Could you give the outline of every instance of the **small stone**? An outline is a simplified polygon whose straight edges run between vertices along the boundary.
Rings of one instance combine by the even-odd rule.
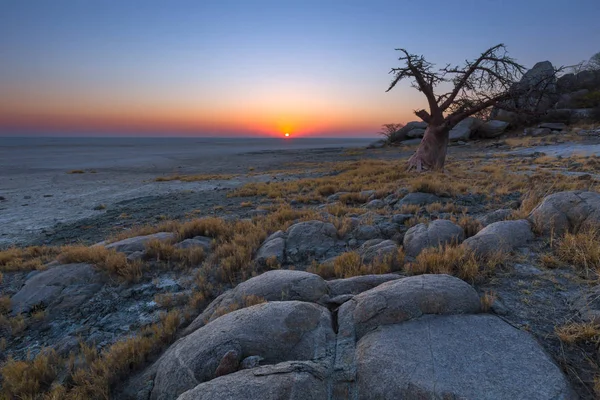
[[[229,374],[235,372],[239,369],[239,361],[240,355],[238,351],[234,350],[229,350],[222,358],[215,372],[216,377],[218,377]]]
[[[260,356],[256,355],[255,356],[251,356],[247,357],[242,361],[241,365],[241,369],[250,369],[255,368],[260,366],[260,362],[265,359],[264,358]]]

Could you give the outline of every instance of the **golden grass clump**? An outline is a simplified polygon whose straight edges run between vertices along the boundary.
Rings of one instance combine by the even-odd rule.
[[[491,308],[497,297],[495,293],[492,291],[487,291],[480,297],[481,308],[483,312],[488,312]]]
[[[464,231],[466,238],[472,237],[478,233],[482,229],[482,225],[480,221],[472,217],[467,215],[463,215],[458,221],[458,225],[462,227]]]
[[[80,245],[75,246],[64,246],[57,259],[62,263],[87,263],[95,265],[96,267],[109,273],[117,276],[127,281],[137,281],[142,275],[142,263],[138,261],[129,261],[125,255],[112,249],[107,249],[102,246],[93,246],[89,247]]]
[[[574,343],[586,341],[593,341],[598,343],[600,336],[600,325],[589,322],[580,322],[578,323],[571,323],[555,328],[555,332],[561,341],[568,343]]]
[[[430,273],[437,274],[447,274],[456,276],[467,281],[474,281],[487,275],[500,265],[504,263],[506,256],[499,252],[484,258],[475,257],[475,254],[461,246],[438,246],[424,249],[416,258],[415,262],[411,263],[405,264],[405,270],[408,274],[415,275],[426,274]]]
[[[559,240],[555,251],[557,256],[560,261],[570,264],[576,269],[583,272],[587,277],[591,273],[598,274],[600,267],[600,232],[596,229],[588,229],[573,233],[566,233],[563,238]]]
[[[5,314],[6,314],[10,311],[11,307],[11,301],[9,296],[7,295],[2,295],[4,296],[0,296],[0,315]]]
[[[0,272],[5,272],[24,271],[38,269],[43,269],[44,264],[48,263],[54,259],[60,250],[56,247],[36,246],[30,246],[32,247],[19,248],[13,247],[0,251]]]
[[[62,361],[54,350],[42,350],[36,357],[23,361],[18,361],[10,358],[4,363],[0,369],[0,375],[3,377],[2,382],[2,388],[0,393],[8,399],[38,398],[39,394],[47,390],[56,377],[62,365]]]
[[[183,223],[178,229],[178,240],[182,240],[198,236],[205,236],[214,238],[218,238],[231,236],[232,233],[230,228],[223,219],[214,217],[209,217],[205,218],[196,219]]]

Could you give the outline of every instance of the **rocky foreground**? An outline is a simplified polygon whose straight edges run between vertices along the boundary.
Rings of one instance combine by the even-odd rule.
[[[500,399],[560,399],[595,398],[598,353],[594,346],[600,337],[597,271],[600,266],[597,232],[600,226],[600,193],[588,190],[560,191],[541,198],[519,197],[509,190],[487,200],[476,193],[443,193],[439,188],[420,191],[337,191],[320,187],[327,201],[309,208],[263,210],[251,220],[198,219],[182,225],[166,223],[150,231],[89,246],[6,250],[0,257],[2,267],[0,317],[2,375],[0,395],[7,398],[228,399],[409,399],[431,398]],[[551,187],[590,187],[589,177],[567,179]],[[248,187],[243,194],[286,188],[266,185]],[[487,165],[482,183],[495,171]],[[427,189],[431,182],[419,180],[418,188]],[[361,204],[355,209],[342,204]]]

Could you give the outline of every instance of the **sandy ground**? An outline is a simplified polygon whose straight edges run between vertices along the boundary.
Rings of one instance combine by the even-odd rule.
[[[248,174],[250,167],[255,172],[285,168],[288,163],[311,162],[338,159],[343,156],[343,147],[364,147],[370,140],[328,141],[304,142],[295,145],[258,142],[243,143],[231,142],[149,141],[103,142],[85,143],[58,141],[46,141],[41,144],[21,143],[17,145],[0,138],[0,246],[81,241],[85,242],[97,240],[107,233],[106,226],[118,229],[134,224],[155,222],[158,217],[180,218],[194,209],[202,215],[216,206],[233,202],[226,198],[226,190],[253,180],[269,180],[271,176]],[[175,174],[241,174],[230,180],[192,182],[155,182],[156,177]],[[83,170],[85,173],[68,173],[74,170]]]

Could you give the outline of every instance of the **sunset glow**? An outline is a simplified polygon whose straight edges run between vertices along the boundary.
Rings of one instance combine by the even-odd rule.
[[[0,48],[4,59],[0,68],[0,135],[30,134],[99,135],[110,133],[129,135],[279,136],[292,131],[294,137],[327,136],[376,136],[381,124],[415,121],[413,110],[427,106],[420,93],[405,83],[386,94],[390,80],[389,69],[396,66],[398,54],[394,49],[401,46],[423,54],[438,65],[461,63],[493,44],[504,42],[513,56],[528,67],[545,58],[557,65],[573,65],[599,50],[593,43],[600,43],[600,34],[593,19],[595,0],[582,0],[577,6],[533,0],[526,5],[513,1],[521,10],[516,16],[511,7],[489,4],[463,9],[449,2],[435,0],[428,10],[428,27],[435,27],[430,36],[418,34],[423,21],[411,18],[397,24],[397,15],[421,15],[421,4],[378,0],[372,2],[311,0],[284,2],[269,0],[189,3],[186,7],[168,3],[150,3],[141,12],[135,2],[83,2],[67,0],[57,2],[39,1],[34,8],[26,2],[7,2],[0,7]],[[457,28],[456,20],[486,21],[493,7],[494,24],[475,23]],[[547,26],[563,26],[567,20],[579,21],[566,31],[547,30]]]

